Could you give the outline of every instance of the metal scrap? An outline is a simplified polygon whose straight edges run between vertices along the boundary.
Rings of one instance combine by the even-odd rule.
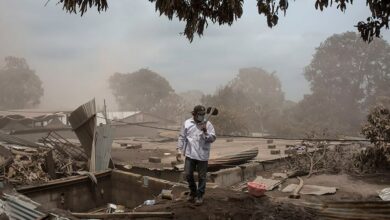
[[[319,195],[332,194],[336,193],[336,187],[330,187],[314,185],[303,185],[302,189],[300,190],[300,194],[307,195]],[[293,192],[295,188],[296,189],[298,185],[296,184],[290,184],[281,191],[284,192]]]
[[[42,218],[48,215],[36,209],[40,206],[40,205],[27,197],[20,194],[17,194],[13,195],[4,193],[2,196],[2,199],[0,199],[0,213],[4,213],[11,219],[18,219],[33,220]]]
[[[72,127],[84,149],[84,150],[87,155],[90,159],[92,152],[95,138],[96,122],[96,110],[95,99],[92,100],[82,105],[72,112],[69,117],[69,121]]]
[[[113,130],[110,124],[105,124],[107,125],[101,125],[97,127],[95,138],[96,136],[95,147],[95,155],[91,155],[95,157],[95,171],[103,171],[108,169],[110,160],[111,158],[111,152],[113,140]]]
[[[234,154],[220,157],[216,158],[212,158],[209,160],[208,165],[209,167],[225,165],[234,164],[238,164],[243,163],[254,158],[258,155],[258,148],[256,147],[249,150],[244,151]]]
[[[0,132],[0,142],[1,142],[9,144],[13,144],[23,146],[25,146],[37,148],[41,147],[40,145],[30,141],[11,135]]]

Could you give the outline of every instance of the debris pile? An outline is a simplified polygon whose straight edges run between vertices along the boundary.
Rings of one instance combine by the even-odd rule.
[[[8,134],[1,134],[0,151],[0,163],[1,173],[8,182],[14,185],[24,185],[37,184],[47,182],[50,180],[73,175],[78,175],[77,171],[86,170],[87,164],[87,160],[82,151],[82,148],[72,144],[54,132],[49,132],[47,137],[42,138],[41,144],[34,143]]]
[[[47,152],[46,158],[48,163],[48,171],[53,178],[65,177],[74,175],[76,171],[87,170],[87,157],[83,150],[81,146],[77,146],[73,144],[61,136],[57,133],[53,131],[54,132],[49,132],[47,136],[42,138],[41,141],[47,148],[52,149],[52,152]],[[53,173],[53,162],[55,169],[55,173]]]
[[[7,146],[0,146],[2,153],[0,163],[0,167],[2,167],[3,175],[8,181],[14,185],[27,185],[47,182],[50,180],[73,175],[78,175],[77,171],[85,170],[86,166],[86,161],[77,161],[70,157],[65,157],[59,153],[59,152],[44,146],[37,148],[32,148],[28,147],[11,145]],[[8,154],[4,153],[8,151]]]
[[[34,149],[30,149],[26,148],[25,150],[21,151],[12,149],[13,158],[13,162],[8,166],[6,177],[10,183],[17,185],[21,185],[39,183],[46,182],[50,180],[48,173],[44,170],[46,170],[45,163],[46,165],[45,157],[45,153]]]

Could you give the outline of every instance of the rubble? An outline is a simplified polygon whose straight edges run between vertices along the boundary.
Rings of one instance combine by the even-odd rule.
[[[45,164],[45,156],[46,152],[39,152],[26,154],[22,151],[17,151],[12,151],[13,155],[13,161],[8,167],[6,176],[9,182],[13,183],[17,185],[22,185],[38,183],[46,182],[50,180],[50,176],[48,174],[45,170],[46,169]]]

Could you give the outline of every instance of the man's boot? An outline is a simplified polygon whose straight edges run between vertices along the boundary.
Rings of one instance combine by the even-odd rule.
[[[203,203],[203,197],[197,197],[195,201],[195,204],[198,205],[202,205]]]
[[[195,196],[190,194],[189,196],[188,194],[187,201],[192,203],[195,202]]]

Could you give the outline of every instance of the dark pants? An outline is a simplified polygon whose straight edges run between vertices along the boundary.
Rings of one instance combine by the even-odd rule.
[[[184,169],[186,178],[189,185],[190,191],[190,195],[193,196],[201,197],[204,195],[206,186],[206,181],[207,171],[208,161],[202,161],[196,160],[186,157],[185,161],[185,165]],[[195,169],[198,173],[198,179],[199,183],[198,184],[198,188],[197,186],[194,179],[194,173]]]

